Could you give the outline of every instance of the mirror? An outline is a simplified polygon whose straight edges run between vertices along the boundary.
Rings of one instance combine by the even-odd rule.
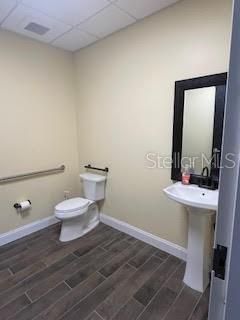
[[[214,123],[215,103],[216,87],[210,87],[206,88],[202,88],[187,90],[185,91],[184,102],[183,131],[182,154],[182,167],[189,165],[192,173],[201,174],[203,167],[207,166],[210,170],[211,163],[206,159],[211,159],[212,155],[213,131]],[[205,165],[201,164],[205,161]]]
[[[207,167],[211,178],[218,184],[223,125],[226,85],[227,73],[208,76],[180,81],[175,82],[175,99],[174,114],[172,163],[173,161],[172,172],[172,180],[181,180],[181,174],[182,168],[186,167],[190,168],[191,178],[191,183],[199,184],[199,180],[203,172],[203,168]]]

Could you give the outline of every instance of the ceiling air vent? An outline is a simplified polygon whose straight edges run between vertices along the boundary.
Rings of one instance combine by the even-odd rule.
[[[28,24],[24,29],[34,33],[38,35],[45,35],[50,29],[46,27],[33,22],[32,22]]]

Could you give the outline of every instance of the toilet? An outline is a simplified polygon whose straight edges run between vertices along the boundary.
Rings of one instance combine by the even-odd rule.
[[[56,205],[55,210],[55,217],[62,222],[60,237],[60,242],[65,242],[73,240],[79,238],[93,229],[99,224],[99,210],[96,201],[103,200],[105,197],[105,192],[106,176],[99,175],[90,173],[86,173],[79,175],[83,183],[84,196],[85,198],[78,197],[66,200]]]

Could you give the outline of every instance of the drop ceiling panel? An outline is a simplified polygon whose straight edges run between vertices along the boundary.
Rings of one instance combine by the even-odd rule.
[[[132,15],[138,19],[141,19],[154,13],[172,4],[177,2],[179,0],[118,0],[114,1],[114,3],[121,8],[128,12]]]
[[[64,33],[71,29],[71,26],[67,25],[47,16],[40,12],[36,10],[24,6],[20,4],[8,17],[3,23],[2,26],[4,28],[21,34],[41,41],[46,42],[50,42],[52,41]],[[46,34],[42,35],[37,34],[31,31],[25,29],[29,23],[35,23],[44,27],[50,29]]]
[[[7,16],[16,5],[18,3],[14,0],[0,0],[0,23],[2,23],[2,22]]]
[[[29,6],[51,16],[59,19],[64,22],[73,26],[75,26],[79,24],[98,12],[102,9],[106,7],[110,3],[106,0],[23,0],[24,4]]]
[[[118,8],[112,5],[111,5],[100,12],[90,19],[84,23],[80,25],[81,28],[92,34],[98,36],[96,37],[102,38],[108,35],[129,25],[135,22],[136,20],[129,15]]]
[[[0,0],[0,27],[35,39],[44,42],[51,43],[56,46],[72,51],[77,50],[90,44],[125,27],[134,23],[138,20],[150,15],[180,0]]]
[[[75,51],[81,48],[85,47],[94,42],[97,41],[97,38],[91,35],[90,35],[83,31],[79,29],[74,29],[60,37],[52,43],[53,45],[64,49],[67,50]]]

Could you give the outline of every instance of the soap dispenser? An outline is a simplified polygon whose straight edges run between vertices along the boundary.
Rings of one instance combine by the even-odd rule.
[[[182,172],[182,184],[187,185],[191,184],[190,183],[190,169],[189,165],[186,164],[183,169]]]

